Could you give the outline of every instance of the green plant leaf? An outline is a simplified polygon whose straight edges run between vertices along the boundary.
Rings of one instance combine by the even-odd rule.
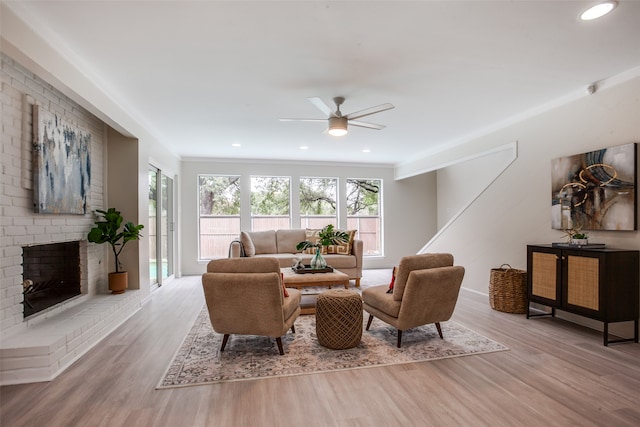
[[[317,248],[321,246],[321,245],[308,241],[302,241],[304,242],[300,242],[296,245],[296,249],[300,251],[306,250],[307,249],[313,247]]]
[[[125,223],[123,229],[121,229],[124,220],[119,211],[114,208],[110,208],[107,210],[96,210],[97,219],[93,228],[89,232],[87,236],[87,241],[98,244],[107,243],[111,246],[115,259],[115,271],[119,273],[121,264],[120,265],[119,256],[125,245],[128,241],[139,240],[142,236],[139,231],[145,226],[141,225],[136,225],[129,221]]]

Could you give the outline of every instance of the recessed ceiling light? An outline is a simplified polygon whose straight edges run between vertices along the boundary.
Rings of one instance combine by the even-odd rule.
[[[370,151],[370,149],[363,149],[362,152],[365,153],[369,153]]]
[[[241,147],[241,144],[239,143],[232,143],[231,145],[234,147]]]
[[[583,12],[579,15],[579,19],[583,21],[588,21],[596,19],[601,17],[612,11],[617,5],[617,1],[604,1],[590,8]]]
[[[304,150],[306,150],[310,147],[306,146],[300,146],[299,149]]]

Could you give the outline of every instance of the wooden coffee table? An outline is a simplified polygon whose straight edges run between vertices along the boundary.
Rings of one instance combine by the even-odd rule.
[[[281,268],[283,275],[285,286],[288,287],[300,289],[304,287],[321,286],[326,286],[343,285],[345,289],[349,289],[349,276],[346,274],[334,269],[334,272],[318,273],[310,273],[300,274],[296,273],[290,268]],[[301,304],[301,314],[315,314],[315,301],[305,297],[309,295],[304,295]],[[314,295],[310,297],[316,297]]]

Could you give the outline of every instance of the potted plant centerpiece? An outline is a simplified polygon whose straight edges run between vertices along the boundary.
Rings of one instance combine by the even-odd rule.
[[[111,246],[115,259],[115,272],[109,273],[109,288],[113,294],[124,293],[128,285],[128,273],[120,270],[122,266],[119,260],[119,256],[128,241],[139,240],[142,236],[139,231],[145,226],[141,225],[135,225],[131,222],[127,222],[123,224],[124,220],[120,212],[114,208],[110,208],[106,211],[102,210],[96,210],[96,214],[99,216],[94,228],[92,228],[88,234],[88,241],[99,244],[107,243]]]
[[[588,234],[581,232],[581,227],[577,228],[573,228],[565,230],[568,240],[571,245],[588,245]]]
[[[310,248],[316,248],[316,252],[310,263],[310,267],[314,269],[320,269],[328,267],[326,261],[322,255],[321,252],[322,247],[336,244],[347,243],[349,242],[349,234],[340,230],[335,230],[333,225],[329,224],[322,229],[318,234],[319,238],[317,242],[305,241],[298,243],[296,247],[297,250],[304,250]]]
[[[574,234],[573,234],[570,240],[571,244],[578,245],[587,245],[588,243],[588,235],[585,233],[576,233]]]

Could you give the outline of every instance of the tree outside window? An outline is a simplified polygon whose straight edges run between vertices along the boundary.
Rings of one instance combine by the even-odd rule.
[[[376,179],[347,179],[346,185],[347,197],[347,224],[349,229],[358,229],[358,238],[363,241],[363,250],[365,256],[378,256],[382,255],[381,208],[382,180]]]
[[[240,176],[232,176],[200,175],[198,179],[199,187],[199,259],[209,259],[227,257],[229,245],[240,233]]]
[[[251,176],[251,214],[252,230],[257,231],[286,229],[291,229],[290,206],[290,177]]]
[[[326,178],[300,177],[300,210],[301,228],[321,228],[329,224],[331,224],[337,227],[337,178]]]

